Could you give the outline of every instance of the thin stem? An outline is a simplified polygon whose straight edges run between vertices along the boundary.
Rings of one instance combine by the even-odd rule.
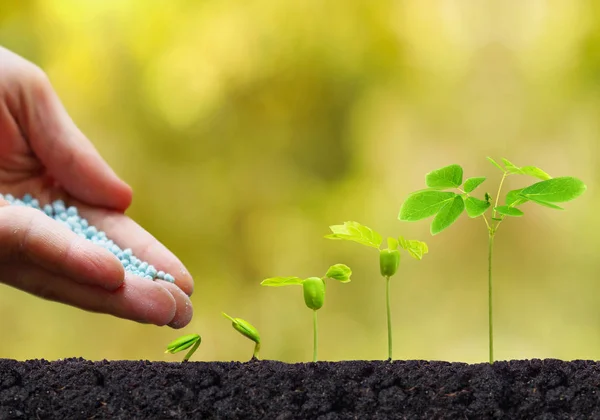
[[[317,362],[317,358],[318,338],[318,331],[317,314],[317,310],[313,310],[313,330],[314,334],[313,355],[313,362]]]
[[[252,360],[258,360],[259,358],[260,346],[261,348],[260,342],[255,342],[255,346],[253,354]]]
[[[484,213],[482,216],[488,229],[489,232],[491,229],[490,225]]]
[[[493,248],[494,234],[490,232],[489,239],[488,266],[488,293],[489,327],[489,361],[492,365],[494,361],[493,350],[493,321],[492,290],[492,264]]]
[[[187,362],[193,354],[198,348],[201,342],[200,340],[197,340],[185,356],[183,360],[185,362]]]
[[[508,173],[506,172],[504,172],[500,183],[499,186],[495,202],[494,207],[494,208],[498,206],[499,199],[501,190],[504,182],[506,178]],[[493,212],[493,216],[495,219],[496,215],[496,211],[494,210]]]
[[[391,318],[390,295],[390,277],[386,275],[386,296],[387,318],[388,342],[388,361],[392,361],[392,333]]]

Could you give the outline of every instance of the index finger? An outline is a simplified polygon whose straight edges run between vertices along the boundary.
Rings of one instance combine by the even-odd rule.
[[[117,212],[104,209],[93,208],[82,204],[78,204],[81,214],[92,224],[105,232],[107,236],[122,248],[130,248],[136,257],[155,266],[157,270],[161,270],[172,275],[175,279],[175,284],[189,296],[193,294],[194,286],[193,279],[184,265],[172,252],[153,236],[138,224],[126,215]]]

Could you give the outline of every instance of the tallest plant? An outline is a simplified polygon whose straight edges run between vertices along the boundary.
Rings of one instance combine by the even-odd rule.
[[[587,186],[580,180],[573,177],[560,177],[554,178],[539,168],[532,166],[519,167],[504,158],[503,165],[488,157],[489,161],[503,173],[494,199],[486,192],[483,199],[474,197],[473,192],[486,181],[486,177],[474,177],[466,179],[463,184],[463,168],[455,164],[431,172],[426,175],[426,189],[412,193],[402,205],[399,214],[399,219],[403,221],[417,221],[434,216],[430,229],[432,235],[436,235],[451,226],[465,210],[470,218],[482,218],[488,230],[488,309],[489,341],[489,361],[493,364],[493,294],[492,267],[494,239],[499,227],[506,218],[523,216],[524,212],[519,207],[528,202],[557,210],[564,210],[556,204],[573,200],[585,192]],[[505,196],[504,204],[499,203],[505,181],[511,175],[522,175],[536,178],[540,181],[526,187],[509,191]]]

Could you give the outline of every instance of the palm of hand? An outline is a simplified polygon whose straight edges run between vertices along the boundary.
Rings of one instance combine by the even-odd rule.
[[[118,178],[68,116],[43,73],[34,66],[0,47],[0,192],[18,197],[30,192],[42,205],[59,198],[80,209],[81,214],[123,248],[128,247],[140,258],[175,276],[177,286],[161,281],[150,281],[124,272],[119,260],[107,251],[80,238],[68,229],[37,211],[13,206],[0,208],[0,241],[13,243],[0,256],[0,281],[44,298],[61,302],[87,310],[111,314],[119,317],[178,328],[187,324],[193,315],[188,295],[192,293],[193,281],[182,263],[151,235],[124,214],[131,202],[131,188]]]

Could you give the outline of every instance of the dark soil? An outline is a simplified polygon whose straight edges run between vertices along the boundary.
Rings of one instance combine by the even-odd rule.
[[[0,359],[0,419],[282,419],[505,419],[600,419],[600,363],[588,361],[565,362],[556,360],[542,360],[498,362],[493,365],[414,361],[382,362],[351,361],[292,364],[270,361],[241,363],[195,362],[182,363],[115,361],[92,362],[81,359],[71,359],[53,362],[36,360],[24,362]]]

